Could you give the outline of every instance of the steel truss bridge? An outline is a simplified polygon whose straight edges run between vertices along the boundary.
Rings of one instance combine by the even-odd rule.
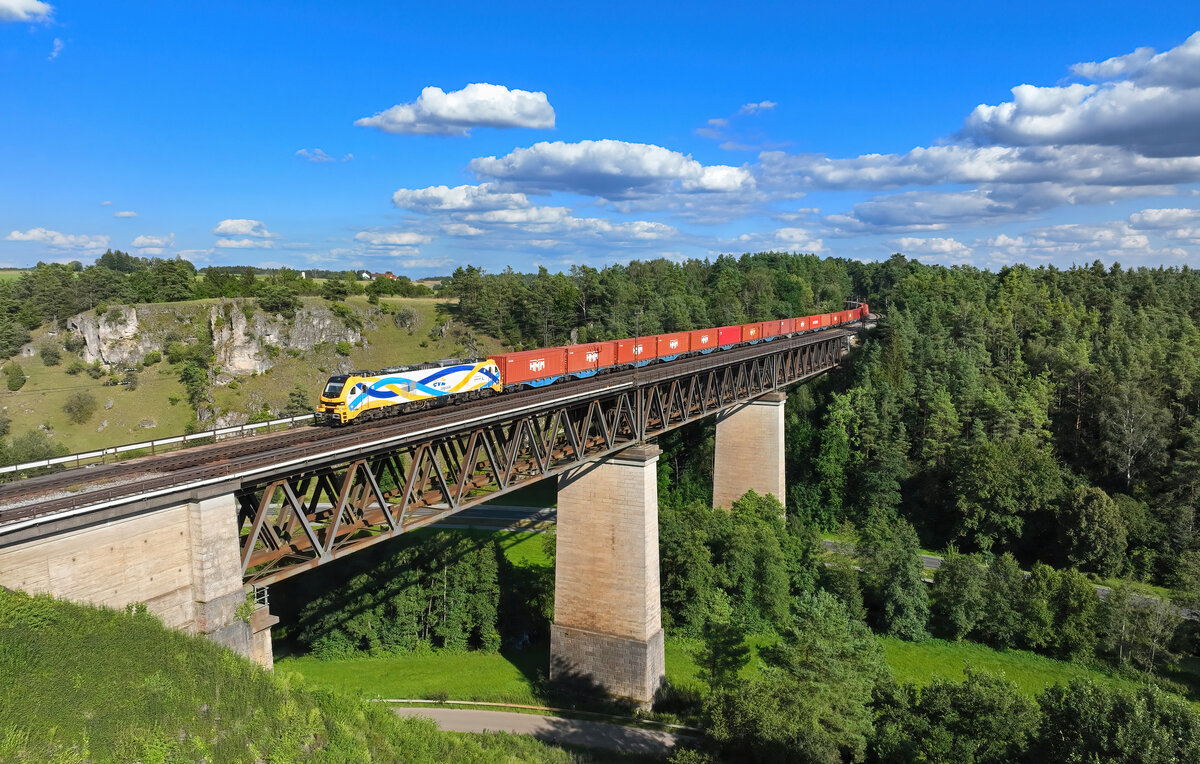
[[[266,585],[395,536],[436,522],[461,510],[694,421],[827,371],[835,365],[849,348],[849,333],[834,330],[610,374],[558,387],[554,398],[525,405],[501,405],[500,410],[458,421],[453,431],[421,433],[358,454],[255,480],[237,492],[242,530],[242,561],[247,584]]]
[[[630,445],[818,375],[834,367],[848,350],[852,331],[831,329],[560,384],[442,407],[397,418],[341,428],[305,428],[23,480],[0,487],[0,532],[14,537],[35,532],[40,524],[61,520],[109,519],[142,511],[153,501],[166,502],[192,489],[228,487],[237,500],[244,582],[262,587],[420,527],[588,461],[599,459]]]

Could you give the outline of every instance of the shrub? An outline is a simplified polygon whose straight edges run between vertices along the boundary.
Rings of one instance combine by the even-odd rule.
[[[88,376],[93,379],[99,379],[104,376],[106,372],[99,360],[95,360],[91,366],[87,367]]]
[[[162,360],[162,354],[156,350],[152,350],[146,354],[143,360],[143,366],[151,366],[158,363]]]
[[[290,318],[302,304],[295,290],[289,286],[280,284],[268,284],[261,286],[257,300],[258,306],[265,312],[272,314],[280,314]]]
[[[107,323],[112,324],[122,321],[124,314],[120,306],[113,306],[105,312],[104,317]]]
[[[348,328],[355,329],[361,329],[363,325],[361,317],[351,308],[341,303],[335,303],[330,306],[333,313],[339,317]]]
[[[90,367],[85,363],[82,360],[76,359],[69,364],[65,370],[67,374],[73,375],[77,375],[85,371]]]
[[[41,346],[39,350],[39,355],[42,361],[45,366],[55,366],[60,364],[62,359],[62,351],[58,346],[50,343],[46,343]]]
[[[63,344],[66,350],[71,353],[78,353],[86,348],[86,340],[82,335],[72,332],[67,334]]]
[[[180,363],[187,358],[188,352],[188,346],[182,342],[176,341],[171,341],[166,348],[166,353],[167,361],[172,364]]]
[[[76,391],[69,396],[62,410],[67,414],[70,421],[76,424],[82,424],[90,419],[97,409],[98,404],[96,398],[90,393],[83,391]]]
[[[7,386],[10,391],[16,391],[22,388],[26,380],[25,374],[23,368],[15,362],[11,362],[2,367],[7,380]]]
[[[340,341],[336,343],[335,350],[339,355],[345,356],[349,356],[352,348],[351,342],[346,341]]]

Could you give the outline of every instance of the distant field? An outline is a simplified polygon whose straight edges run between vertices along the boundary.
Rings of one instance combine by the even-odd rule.
[[[17,279],[30,271],[23,269],[0,269],[0,281],[13,281]]]

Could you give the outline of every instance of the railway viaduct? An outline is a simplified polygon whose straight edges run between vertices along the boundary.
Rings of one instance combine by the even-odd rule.
[[[707,416],[717,417],[714,503],[724,507],[750,489],[784,499],[784,389],[833,368],[849,348],[850,332],[833,329],[451,406],[343,429],[305,428],[61,472],[0,486],[0,586],[119,608],[140,601],[170,626],[203,634],[270,667],[270,628],[277,620],[253,597],[272,584],[542,479],[558,480],[557,559],[550,678],[587,677],[614,696],[649,702],[665,677],[660,617],[655,436]]]

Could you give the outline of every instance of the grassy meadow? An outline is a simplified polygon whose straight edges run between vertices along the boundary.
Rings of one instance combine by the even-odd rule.
[[[88,607],[0,589],[0,761],[59,762],[153,762],[214,761],[231,763],[312,761],[317,762],[578,762],[591,760],[525,737],[504,734],[466,735],[439,732],[431,721],[397,717],[385,707],[346,693],[314,687],[285,672],[268,672],[206,639],[166,628],[151,615]]]

